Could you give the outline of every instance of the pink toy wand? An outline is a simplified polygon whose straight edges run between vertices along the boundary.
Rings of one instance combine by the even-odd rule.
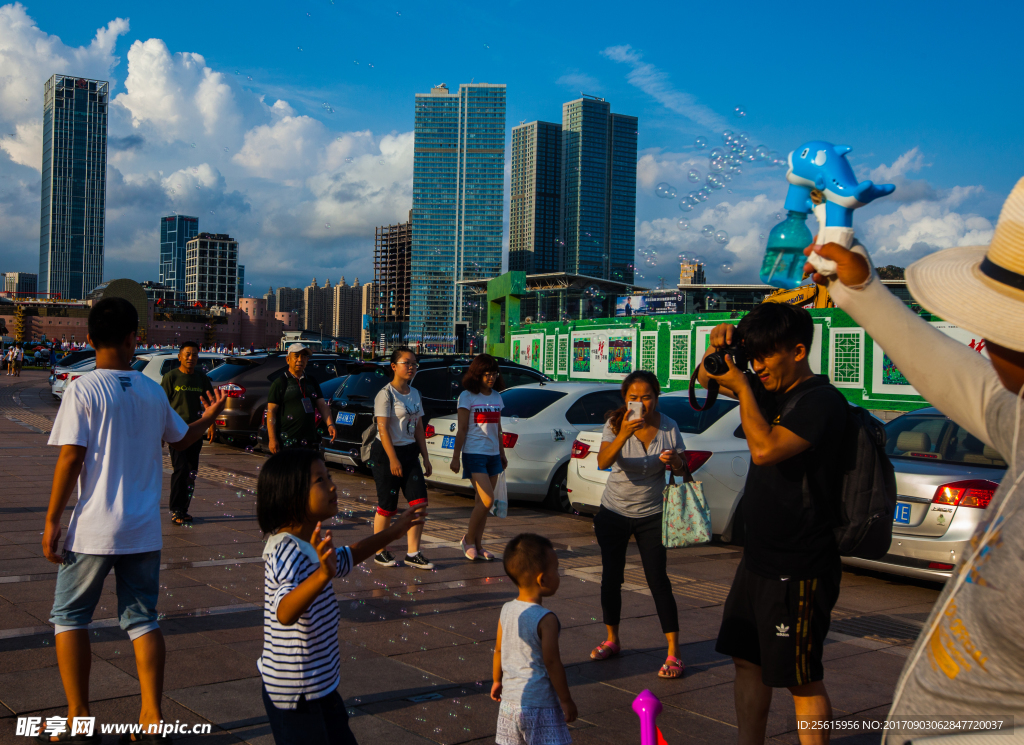
[[[639,716],[641,727],[641,745],[668,745],[656,725],[657,716],[662,712],[663,707],[658,698],[646,688],[637,696],[632,705],[633,710]]]

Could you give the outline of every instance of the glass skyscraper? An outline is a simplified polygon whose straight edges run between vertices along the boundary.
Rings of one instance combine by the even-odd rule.
[[[522,271],[528,274],[552,273],[560,271],[562,256],[559,240],[561,172],[561,126],[554,123],[535,121],[512,128],[511,149],[511,164],[509,270]]]
[[[636,168],[638,121],[636,117],[612,113],[608,102],[597,97],[585,96],[563,104],[562,139],[562,201],[561,240],[564,244],[562,271],[632,284],[635,243]]]
[[[443,84],[433,88],[430,93],[415,95],[415,140],[413,190],[410,318],[409,335],[414,339],[422,335],[445,335],[455,333],[455,324],[467,320],[456,280],[496,277],[501,271],[503,190],[505,139],[506,88],[504,84],[462,84],[454,94]]]
[[[105,175],[107,152],[107,120],[108,82],[54,74],[44,85],[43,142],[40,243],[39,291],[66,299],[83,299],[102,281],[105,213]]]
[[[160,228],[160,245],[159,282],[170,289],[174,290],[178,299],[184,299],[186,291],[185,277],[186,273],[186,243],[198,235],[198,217],[175,215],[161,217]]]

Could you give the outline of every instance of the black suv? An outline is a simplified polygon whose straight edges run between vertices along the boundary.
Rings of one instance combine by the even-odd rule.
[[[220,366],[209,372],[208,376],[215,387],[224,390],[228,396],[225,408],[216,421],[217,438],[231,443],[248,444],[253,441],[263,420],[271,383],[283,374],[287,368],[286,354],[282,352],[265,355],[228,357]],[[355,360],[333,354],[313,353],[304,371],[321,384],[346,373],[344,368]]]
[[[361,467],[360,451],[363,432],[372,424],[374,400],[377,394],[394,376],[389,361],[350,365],[346,382],[332,397],[331,408],[338,438],[332,443],[328,436],[323,439],[325,457],[328,462]],[[424,425],[433,417],[454,414],[457,410],[457,400],[462,390],[461,380],[473,357],[446,356],[420,359],[418,372],[411,385],[420,392],[424,410]],[[499,358],[499,365],[506,388],[532,383],[547,382],[551,379],[535,369]]]

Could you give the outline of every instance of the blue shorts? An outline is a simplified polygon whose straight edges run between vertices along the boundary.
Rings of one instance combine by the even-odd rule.
[[[463,473],[463,479],[469,479],[471,474],[486,474],[492,476],[502,473],[503,469],[501,459],[499,455],[491,455],[462,453]]]
[[[159,573],[161,551],[157,550],[143,553],[110,555],[95,555],[64,551],[64,561],[58,570],[54,604],[50,620],[55,626],[55,633],[88,628],[103,589],[104,580],[113,568],[115,573],[118,610],[120,626],[134,640],[158,628],[156,606],[159,593]]]

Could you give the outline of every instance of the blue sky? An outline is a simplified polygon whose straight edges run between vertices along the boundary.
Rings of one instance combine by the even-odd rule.
[[[373,225],[403,220],[411,203],[411,136],[414,95],[437,83],[487,82],[508,84],[507,126],[536,119],[560,121],[561,104],[583,92],[605,96],[614,110],[640,117],[636,243],[657,257],[657,266],[644,268],[648,285],[661,276],[673,283],[680,252],[707,258],[712,279],[751,282],[785,190],[783,171],[756,165],[691,213],[689,231],[678,230],[676,200],[658,199],[655,185],[666,181],[685,194],[690,167],[706,173],[707,156],[692,148],[698,134],[720,145],[722,128],[748,132],[750,142],[786,153],[808,139],[823,139],[850,145],[858,177],[897,183],[896,195],[864,209],[855,221],[859,234],[880,261],[905,264],[934,249],[989,240],[1001,202],[1024,170],[1019,49],[1020,7],[941,3],[818,4],[810,14],[805,4],[705,3],[549,3],[539,16],[536,3],[360,3],[320,0],[296,4],[184,2],[169,4],[55,2],[0,6],[0,66],[12,72],[0,82],[0,270],[36,271],[38,259],[39,134],[42,83],[53,71],[109,78],[116,103],[111,107],[106,278],[156,279],[158,215],[172,211],[199,215],[202,229],[230,232],[239,239],[250,285],[307,284],[309,279],[370,278]],[[698,229],[705,223],[730,232],[724,247],[702,240]]]

